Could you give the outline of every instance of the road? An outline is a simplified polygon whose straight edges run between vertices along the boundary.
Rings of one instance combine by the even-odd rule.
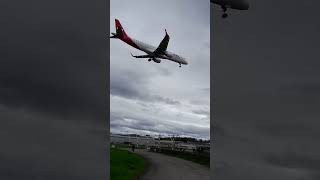
[[[142,177],[138,178],[140,180],[209,180],[210,178],[209,172],[210,170],[209,168],[183,159],[178,158],[157,153],[149,152],[145,150],[138,150],[138,148],[135,152],[140,155],[147,159],[149,165],[146,172]]]

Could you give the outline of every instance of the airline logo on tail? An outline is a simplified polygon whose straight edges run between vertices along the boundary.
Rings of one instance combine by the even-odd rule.
[[[120,39],[121,38],[127,38],[128,37],[121,24],[119,20],[117,18],[115,21],[116,32]]]
[[[119,20],[117,19],[115,19],[115,21],[116,33],[112,33],[113,36],[109,37],[112,38],[117,38],[136,48],[139,49],[140,49],[138,45],[133,42],[133,41],[127,34],[123,28]]]

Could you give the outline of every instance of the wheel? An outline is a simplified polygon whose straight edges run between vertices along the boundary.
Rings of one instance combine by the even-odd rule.
[[[223,13],[222,16],[222,18],[227,18],[228,16],[228,14],[227,13]]]

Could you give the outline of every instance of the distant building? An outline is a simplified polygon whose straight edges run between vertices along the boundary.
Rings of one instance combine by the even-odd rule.
[[[110,136],[110,140],[111,144],[134,144],[137,146],[143,146],[148,147],[154,150],[163,149],[173,150],[177,151],[196,152],[210,152],[210,141],[197,141],[196,139],[192,138],[173,138],[169,137],[163,138],[154,138],[149,135],[144,136],[133,134],[111,134]]]
[[[141,136],[135,135],[129,134],[131,135],[115,134],[111,134],[110,137],[110,142],[114,144],[133,144],[141,146],[141,145],[146,146],[147,146],[154,143],[154,138],[153,138],[149,136]]]

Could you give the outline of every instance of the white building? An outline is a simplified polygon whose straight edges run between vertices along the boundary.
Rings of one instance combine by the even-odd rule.
[[[153,138],[149,136],[134,136],[118,134],[111,134],[110,137],[110,142],[114,144],[123,144],[128,143],[137,145],[141,146],[142,145],[147,146],[154,143],[154,138]]]

